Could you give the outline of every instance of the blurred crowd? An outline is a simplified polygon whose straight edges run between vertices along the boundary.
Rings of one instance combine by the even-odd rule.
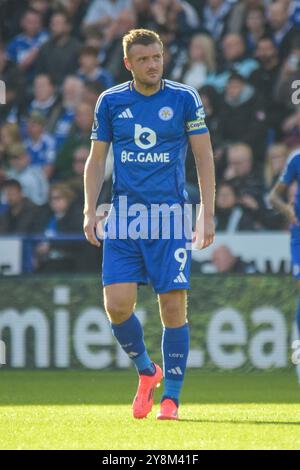
[[[285,220],[268,206],[267,194],[281,172],[290,151],[300,145],[300,109],[295,85],[300,78],[300,1],[294,0],[14,0],[1,0],[0,5],[0,79],[6,83],[6,104],[0,104],[0,234],[82,234],[83,172],[89,149],[94,107],[100,93],[111,86],[132,79],[123,65],[122,37],[128,30],[138,27],[150,28],[158,32],[164,44],[165,77],[195,87],[201,96],[214,150],[217,177],[216,230],[229,232],[244,231],[283,230],[287,228]],[[193,156],[189,150],[186,164],[187,188],[191,203],[200,202]],[[110,154],[106,170],[105,181],[99,202],[110,202],[112,166]],[[37,248],[37,270],[50,253],[59,251],[50,244],[41,243]],[[293,201],[295,188],[291,187],[288,198]]]

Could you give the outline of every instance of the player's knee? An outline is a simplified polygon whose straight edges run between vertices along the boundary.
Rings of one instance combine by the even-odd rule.
[[[181,303],[180,305],[175,302],[170,301],[166,301],[161,307],[161,314],[163,325],[170,328],[176,328],[184,325],[187,321],[187,317],[185,309],[183,309]]]
[[[162,322],[164,327],[169,328],[179,328],[183,326],[187,321],[187,320],[186,316],[182,315],[181,313],[177,315],[174,315],[174,313],[171,315],[163,315],[162,318]]]
[[[119,300],[110,299],[105,301],[105,309],[107,313],[108,316],[112,322],[117,324],[122,323],[128,319],[131,315],[133,311],[133,306],[128,304],[128,302],[121,301]]]

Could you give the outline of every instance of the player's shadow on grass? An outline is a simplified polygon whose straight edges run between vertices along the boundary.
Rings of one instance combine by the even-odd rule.
[[[225,420],[203,419],[198,418],[200,419],[180,419],[181,424],[182,423],[186,422],[191,423],[212,424],[243,424],[250,425],[248,424],[261,425],[300,425],[300,421],[298,422],[291,422],[279,421],[275,422],[271,421],[267,421],[247,420],[248,419],[242,420],[229,420],[231,419]]]

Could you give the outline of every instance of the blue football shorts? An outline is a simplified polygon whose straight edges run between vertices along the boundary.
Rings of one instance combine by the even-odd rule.
[[[121,218],[117,220],[115,232],[112,236],[109,228],[109,217],[105,224],[104,230],[106,235],[103,243],[102,286],[119,283],[135,282],[140,285],[150,283],[156,293],[165,293],[174,289],[190,289],[191,245],[191,225],[190,216],[182,215],[171,216],[169,225],[162,216],[151,220],[145,219],[139,226],[133,225],[138,230],[133,230],[133,235],[131,229],[134,218]],[[118,231],[121,225],[123,230]],[[185,220],[185,228],[182,220]]]

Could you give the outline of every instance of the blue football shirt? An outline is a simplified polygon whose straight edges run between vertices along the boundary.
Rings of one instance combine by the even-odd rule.
[[[95,108],[95,116],[91,139],[108,142],[112,142],[114,158],[113,185],[113,205],[118,208],[118,196],[127,196],[127,204],[141,203],[148,207],[152,204],[181,204],[186,201],[185,180],[185,161],[189,135],[208,132],[204,119],[205,115],[199,95],[194,88],[168,80],[162,80],[160,90],[151,96],[146,96],[138,92],[135,88],[133,82],[127,82],[109,89],[100,95]]]
[[[300,222],[300,148],[292,152],[286,163],[285,168],[281,176],[279,181],[287,185],[289,185],[295,181],[297,182],[297,189],[295,197],[294,205],[295,209],[295,214]]]

